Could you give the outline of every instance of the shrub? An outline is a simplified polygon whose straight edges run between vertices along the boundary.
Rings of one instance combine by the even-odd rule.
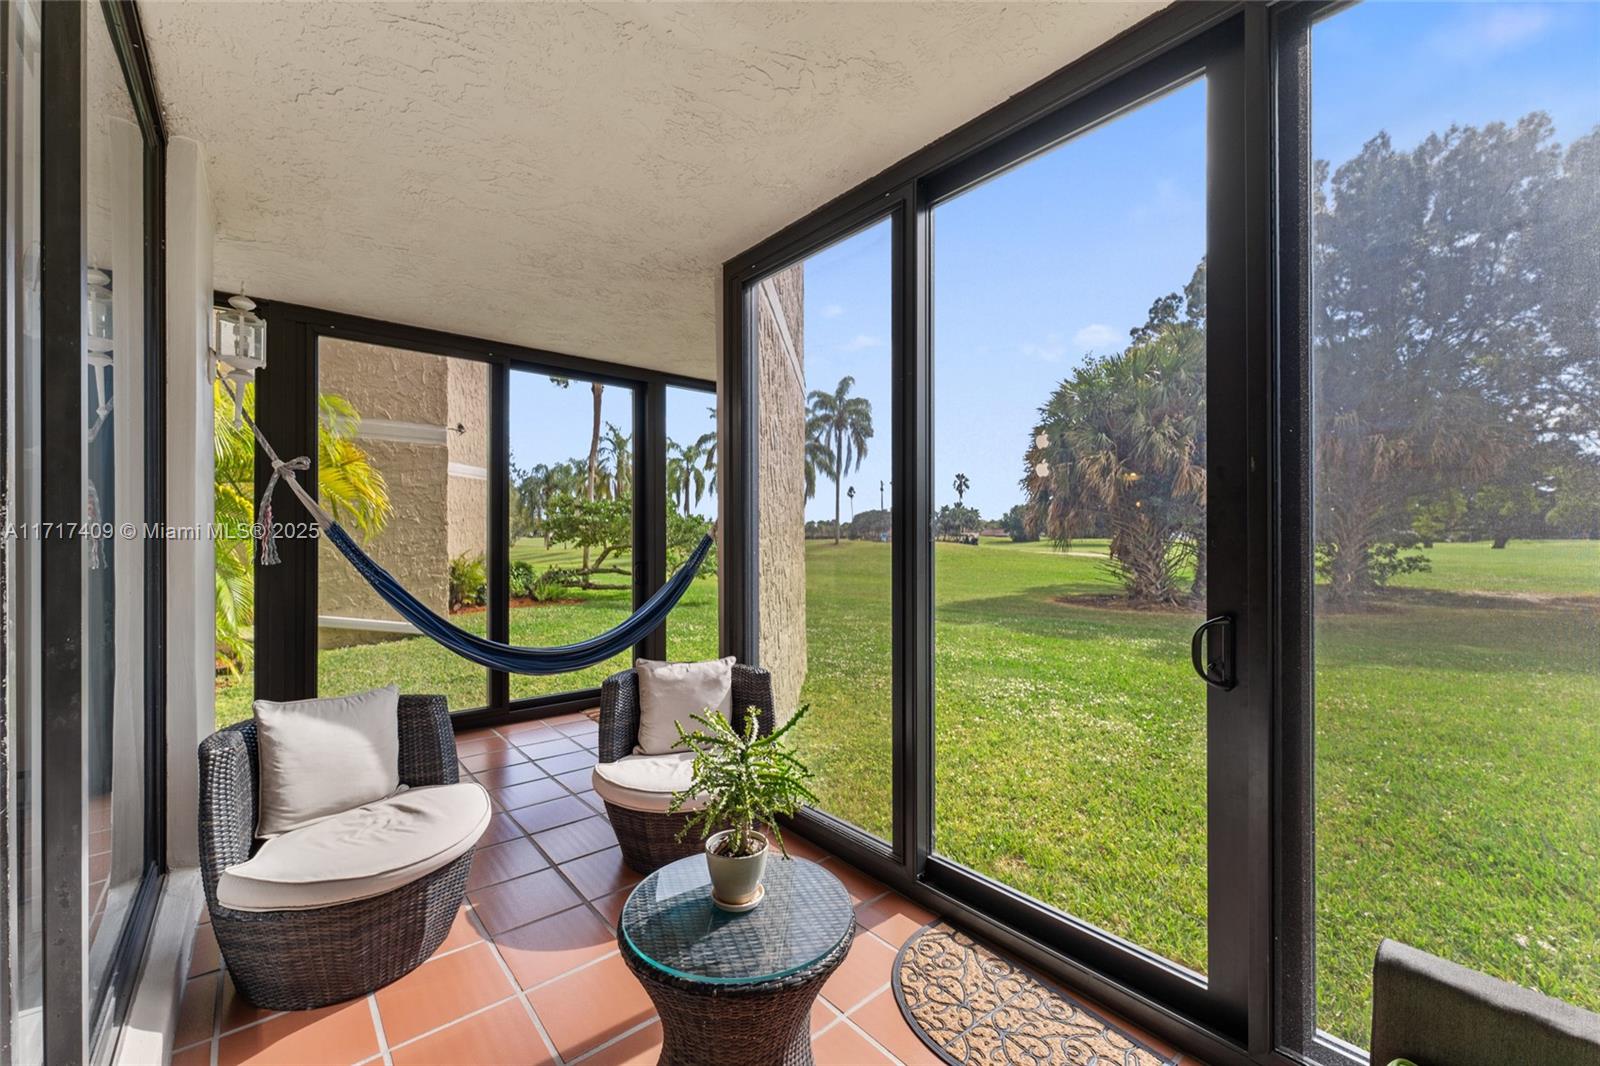
[[[449,605],[452,612],[463,608],[481,606],[485,603],[487,583],[486,571],[483,554],[470,555],[464,553],[451,560],[449,572]]]

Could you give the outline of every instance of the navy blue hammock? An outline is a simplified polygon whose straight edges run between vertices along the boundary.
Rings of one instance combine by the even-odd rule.
[[[249,415],[243,416],[271,461],[273,470],[258,511],[263,529],[261,559],[264,566],[279,562],[272,531],[271,500],[274,488],[281,479],[317,521],[325,535],[382,599],[421,633],[462,657],[487,668],[525,675],[545,675],[574,671],[603,662],[632,647],[662,623],[689,587],[713,545],[712,537],[705,535],[678,571],[626,620],[602,634],[574,644],[552,647],[526,647],[493,642],[457,627],[413,596],[386,570],[363,551],[347,531],[304,490],[294,474],[309,469],[309,458],[281,461]]]

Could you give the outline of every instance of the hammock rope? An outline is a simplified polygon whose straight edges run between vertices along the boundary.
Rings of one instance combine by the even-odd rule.
[[[550,647],[526,647],[491,641],[456,626],[408,592],[398,580],[362,550],[348,532],[300,484],[296,474],[310,470],[310,458],[302,456],[286,461],[281,458],[243,406],[242,394],[234,383],[219,375],[243,420],[270,461],[273,470],[258,509],[262,525],[260,563],[265,566],[279,563],[272,517],[272,494],[279,483],[285,484],[316,521],[327,538],[385,602],[418,631],[463,658],[491,669],[526,675],[543,675],[575,671],[604,661],[628,649],[660,626],[688,589],[714,543],[707,534],[669,580],[624,621],[593,638],[569,645]]]

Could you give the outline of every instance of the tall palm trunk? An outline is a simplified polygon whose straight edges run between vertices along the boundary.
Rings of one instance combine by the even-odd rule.
[[[586,496],[591,503],[595,498],[600,440],[603,384],[596,382],[592,384],[593,406],[591,440],[588,461]],[[589,550],[587,546],[583,550],[583,569],[589,570]]]
[[[842,446],[843,430],[840,428],[835,430],[835,444],[833,465],[835,474],[835,511],[834,544],[839,545],[840,539],[842,463]]]

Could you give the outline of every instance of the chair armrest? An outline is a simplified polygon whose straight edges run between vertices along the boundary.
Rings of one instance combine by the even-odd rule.
[[[632,668],[614,674],[602,681],[597,758],[599,762],[613,762],[631,754],[637,743],[640,717],[640,710],[637,678]]]
[[[459,767],[455,742],[446,697],[442,695],[404,695],[399,696],[398,711],[400,780],[409,787],[459,783]]]
[[[746,716],[752,706],[757,709],[760,735],[770,734],[775,727],[775,711],[770,672],[762,668],[735,663],[733,667],[732,694],[732,725],[742,733]]]
[[[250,857],[256,822],[255,758],[249,742],[254,740],[254,723],[246,722],[214,733],[199,744],[199,834],[200,868],[205,895],[209,906],[216,907],[216,886],[221,873],[228,867],[244,862]]]

